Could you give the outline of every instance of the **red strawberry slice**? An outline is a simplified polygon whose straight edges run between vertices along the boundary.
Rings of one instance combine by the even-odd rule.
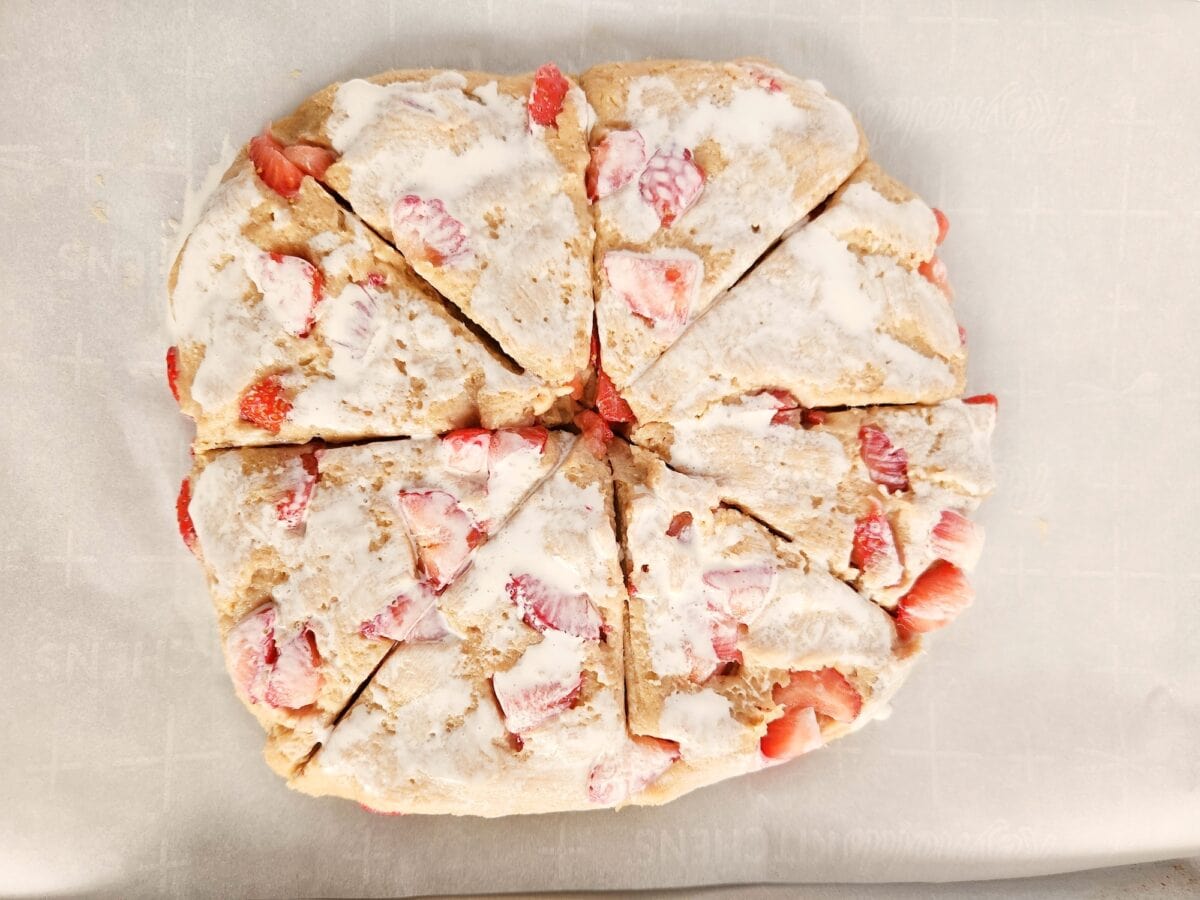
[[[936,244],[941,245],[947,237],[950,225],[948,218],[941,209],[936,208],[932,209],[937,225],[937,231]]]
[[[776,685],[772,692],[773,699],[788,710],[811,708],[818,714],[840,722],[848,723],[854,721],[862,710],[862,696],[841,672],[831,666],[817,670],[790,671],[788,684]]]
[[[742,65],[743,70],[747,72],[756,83],[770,93],[777,93],[783,90],[782,85],[776,76],[764,67],[753,64]]]
[[[778,760],[785,760],[794,758],[823,746],[823,740],[814,710],[810,708],[797,708],[786,710],[783,716],[770,722],[765,735],[760,742],[760,751],[767,758]]]
[[[918,272],[927,280],[936,287],[948,298],[952,298],[953,291],[949,281],[947,269],[943,261],[935,255],[929,260],[921,263],[918,268]]]
[[[937,557],[968,571],[974,568],[981,554],[984,537],[982,529],[964,515],[954,510],[947,509],[942,512],[939,521],[933,528],[931,534],[932,547]]]
[[[574,416],[574,422],[580,430],[584,444],[597,458],[602,459],[606,457],[608,444],[613,438],[613,433],[609,427],[598,414],[590,410],[583,410]]]
[[[551,720],[573,705],[581,693],[583,681],[582,674],[568,680],[551,680],[528,685],[521,679],[510,677],[510,672],[501,672],[493,676],[493,689],[505,719],[505,726],[510,733],[518,735],[526,733]]]
[[[710,571],[703,575],[703,582],[713,590],[708,593],[707,600],[710,608],[728,615],[741,622],[748,622],[764,605],[774,581],[775,571],[771,565],[762,565]]]
[[[278,655],[274,639],[275,609],[272,604],[266,604],[253,611],[231,630],[225,641],[226,652],[235,685],[250,703],[262,702],[265,698],[272,669]]]
[[[691,682],[698,684],[705,684],[722,666],[722,661],[715,656],[716,651],[713,645],[716,635],[712,634],[712,626],[710,621],[710,635],[708,643],[698,647],[688,640],[684,641],[682,645],[683,652],[688,665],[688,677]]]
[[[489,430],[481,428],[462,428],[447,433],[441,437],[441,445],[446,453],[446,464],[451,470],[469,475],[485,475],[488,470],[489,449],[492,441],[492,434]]]
[[[533,452],[539,454],[544,453],[549,437],[547,429],[542,426],[521,427],[498,429],[492,433],[489,448],[489,462],[493,470],[497,463],[516,453],[523,453]]]
[[[268,187],[285,198],[292,199],[298,195],[305,173],[293,162],[284,155],[284,146],[267,131],[262,133],[249,141],[248,153],[257,174]]]
[[[975,405],[990,405],[998,409],[998,398],[993,394],[982,394],[964,398],[962,402],[966,404]]]
[[[450,583],[465,567],[473,549],[481,543],[485,536],[484,530],[468,512],[461,507],[453,496],[441,490],[403,491],[399,493],[399,504],[409,534],[417,548],[420,569],[425,579],[434,590],[440,590]]]
[[[601,417],[608,423],[630,423],[635,422],[636,418],[629,405],[620,395],[608,375],[601,368],[597,376],[596,399],[596,408]]]
[[[530,121],[544,127],[549,126],[556,126],[557,115],[561,112],[564,100],[569,90],[570,84],[554,63],[547,63],[540,67],[535,73],[527,103],[527,110]]]
[[[198,554],[198,541],[196,531],[189,510],[191,498],[191,487],[189,478],[184,478],[177,497],[176,508],[178,528],[183,542],[193,554]]]
[[[675,335],[688,321],[700,275],[700,268],[696,260],[683,257],[675,258],[663,258],[623,251],[613,251],[605,254],[602,265],[609,287],[616,296],[624,300],[634,314],[640,317],[668,337]]]
[[[797,398],[788,390],[777,388],[768,388],[756,392],[751,396],[765,396],[771,398],[772,403],[778,411],[771,419],[771,425],[779,425],[802,426],[803,410]]]
[[[313,631],[305,624],[293,638],[278,647],[278,655],[269,675],[264,696],[266,703],[275,708],[300,709],[310,705],[316,700],[323,679],[320,670],[321,660]]]
[[[686,543],[690,541],[692,536],[693,516],[691,512],[687,511],[683,511],[674,515],[671,520],[666,531],[667,536],[677,538]]]
[[[641,792],[665,773],[680,757],[679,745],[675,742],[650,737],[632,736],[631,740],[619,750],[605,754],[594,764],[589,772],[587,782],[588,800],[594,803],[606,805],[615,805]]]
[[[449,213],[440,199],[424,199],[415,195],[406,195],[398,198],[392,206],[391,221],[394,241],[397,248],[409,261],[422,260],[439,267],[456,262],[471,254],[464,224]]]
[[[865,424],[859,429],[860,455],[873,482],[882,486],[890,493],[909,490],[909,481],[907,471],[908,456],[905,450],[894,446],[884,431],[874,424]]]
[[[298,470],[291,473],[290,483],[275,507],[278,521],[286,528],[293,529],[301,527],[306,521],[309,504],[319,477],[318,461],[315,453],[301,454]]]
[[[643,136],[638,130],[610,131],[591,151],[591,157],[585,175],[585,185],[589,199],[594,202],[616,192],[631,182],[644,169],[646,162],[646,150]]]
[[[661,227],[668,227],[689,209],[701,195],[705,179],[705,171],[695,163],[689,149],[660,148],[648,161],[639,179],[639,189],[642,200],[653,208],[660,220]]]
[[[338,154],[328,148],[303,144],[294,144],[283,148],[282,152],[285,158],[292,163],[303,172],[319,180],[323,178],[328,167],[338,159]]]
[[[360,625],[358,633],[368,640],[383,640],[408,641],[421,636],[427,626],[426,618],[436,619],[435,596],[426,585],[415,585],[410,591],[399,596],[380,613]]]
[[[801,424],[805,430],[821,426],[825,423],[827,412],[823,410],[805,408],[801,410]]]
[[[278,375],[269,375],[254,384],[241,396],[239,411],[241,419],[274,434],[278,434],[282,425],[292,410],[292,404],[286,395],[280,379]]]
[[[710,623],[710,631],[713,650],[718,660],[725,662],[742,662],[742,656],[737,647],[739,635],[739,622],[732,617],[714,611]]]
[[[932,631],[947,625],[974,600],[974,591],[962,570],[952,563],[939,559],[929,566],[917,579],[907,594],[899,601],[896,614],[896,626],[899,636],[906,639],[914,634]]]
[[[591,641],[599,641],[603,630],[603,622],[600,613],[587,595],[582,593],[570,594],[553,589],[532,574],[519,574],[511,577],[506,586],[509,597],[519,610],[525,623],[541,633],[551,629]]]
[[[168,384],[172,395],[178,404],[180,398],[178,383],[178,377],[179,373],[178,364],[178,347],[172,346],[166,351],[166,369]]]
[[[263,305],[288,333],[301,338],[308,337],[315,322],[315,308],[324,297],[324,279],[320,270],[304,259],[272,252],[259,254],[247,262],[247,267],[251,278],[262,295]]]
[[[897,583],[903,575],[903,569],[892,529],[880,503],[872,498],[870,511],[856,521],[850,559],[851,565],[858,569],[873,585],[889,586]]]

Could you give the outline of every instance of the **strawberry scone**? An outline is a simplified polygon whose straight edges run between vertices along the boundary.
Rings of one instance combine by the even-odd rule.
[[[678,471],[712,478],[723,501],[742,508],[792,540],[810,560],[822,564],[883,606],[893,607],[922,572],[940,558],[970,572],[982,548],[983,530],[967,517],[995,489],[990,444],[996,416],[995,399],[986,395],[929,406],[871,407],[832,412],[802,409],[793,399],[778,391],[756,394],[712,406],[699,418],[640,426],[633,431],[633,440],[657,453]]]
[[[674,472],[652,453],[618,444],[613,449],[629,594],[627,654],[629,720],[632,731],[679,743],[681,759],[650,791],[662,802],[698,785],[797,756],[861,726],[883,710],[917,654],[917,639],[902,639],[890,615],[740,511],[721,507],[717,488],[707,480]]]
[[[269,132],[287,144],[321,144],[337,157],[319,177],[344,200],[378,233],[395,246],[415,270],[492,337],[519,366],[565,392],[586,366],[592,317],[591,263],[593,227],[583,186],[591,112],[581,89],[549,63],[532,75],[510,76],[435,70],[397,71],[331,86],[302,105],[292,117],[275,122]]]
[[[248,157],[236,162],[209,202],[175,262],[168,284],[176,343],[168,353],[168,374],[183,411],[197,421],[196,449],[301,442],[313,439],[346,440],[399,435],[433,435],[465,424],[524,424],[551,404],[554,394],[538,379],[520,374],[459,322],[392,249],[334,201],[311,177],[303,177],[289,199],[267,186]]]
[[[585,72],[580,81],[596,111],[587,184],[596,219],[595,271],[598,320],[607,376],[620,391],[651,363],[788,228],[830,195],[866,156],[866,142],[850,113],[816,82],[800,80],[755,59],[721,64],[701,61],[657,61],[603,64]]]
[[[547,476],[571,441],[571,436],[538,428],[489,431],[470,429],[432,439],[400,440],[341,447],[304,446],[221,451],[198,456],[193,474],[183,484],[178,509],[181,534],[206,568],[230,672],[240,697],[269,732],[266,756],[273,767],[286,774],[307,755],[395,641],[431,639],[445,629],[433,603],[469,564],[474,551],[501,528],[526,495]]]
[[[622,650],[625,598],[613,523],[610,468],[580,442],[552,477],[543,483],[502,531],[478,551],[471,568],[436,600],[437,610],[446,623],[446,633],[436,641],[400,644],[293,783],[301,791],[350,797],[378,812],[431,812],[490,816],[587,808],[622,803],[672,766],[679,752],[672,744],[626,738]]]
[[[819,215],[784,239],[739,283],[720,298],[623,395],[639,421],[670,421],[700,414],[713,403],[762,390],[782,390],[806,407],[892,403],[932,403],[961,394],[965,382],[966,340],[956,322],[944,267],[936,257],[936,247],[945,233],[944,219],[872,163],[866,163],[841,187]]]

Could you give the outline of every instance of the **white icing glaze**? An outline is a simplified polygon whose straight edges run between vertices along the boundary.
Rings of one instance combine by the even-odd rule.
[[[710,758],[737,754],[741,748],[744,728],[733,718],[731,704],[727,699],[711,689],[705,689],[692,693],[673,693],[665,699],[659,722],[661,737],[679,742],[681,752],[685,760]]]

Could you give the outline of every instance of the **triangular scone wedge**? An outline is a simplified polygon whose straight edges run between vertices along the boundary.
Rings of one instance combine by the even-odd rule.
[[[679,472],[711,478],[722,501],[742,508],[794,541],[810,560],[823,565],[880,604],[891,608],[935,559],[944,559],[968,572],[974,567],[982,546],[983,530],[966,518],[995,487],[990,446],[997,410],[988,397],[946,401],[935,406],[873,407],[827,412],[789,408],[786,401],[765,392],[712,406],[699,418],[636,427],[632,440],[655,451]]]
[[[940,227],[932,210],[872,164],[863,165],[815,219],[787,236],[748,276],[720,298],[624,394],[640,422],[669,421],[699,415],[713,403],[762,390],[783,391],[805,407],[894,403],[933,403],[961,394],[965,379],[966,347],[947,294],[917,270],[934,258]]]
[[[422,639],[444,628],[434,609],[435,598],[467,568],[476,548],[494,534],[571,446],[571,435],[531,428],[490,432],[472,429],[435,439],[400,440],[341,447],[306,446],[219,451],[200,456],[180,498],[180,527],[206,569],[229,669],[239,696],[269,733],[265,754],[272,767],[285,775],[307,756],[395,641]]]
[[[656,61],[605,64],[587,71],[580,80],[596,112],[588,186],[594,205],[597,235],[595,260],[597,313],[606,373],[620,391],[677,339],[682,330],[745,272],[781,234],[829,196],[866,156],[866,141],[850,113],[816,82],[797,79],[758,60],[730,62]]]
[[[302,105],[293,116],[273,123],[272,133],[285,143],[300,141],[329,146],[340,156],[321,176],[374,230],[396,246],[416,271],[485,331],[524,369],[563,389],[586,368],[593,312],[591,264],[593,228],[583,185],[591,111],[580,88],[549,65],[533,75],[508,76],[440,70],[395,71],[330,86]]]
[[[674,472],[650,452],[614,443],[612,453],[630,594],[627,645],[627,706],[631,731],[680,743],[681,759],[641,800],[662,803],[686,790],[803,753],[864,724],[883,709],[917,653],[916,641],[900,641],[891,616],[740,511],[720,507],[717,487],[707,480]],[[829,684],[843,705],[837,708],[784,691],[790,683]]]
[[[349,797],[376,811],[491,816],[590,808],[618,803],[671,767],[677,755],[675,746],[626,738],[622,662],[625,598],[613,524],[611,475],[608,465],[592,456],[581,442],[552,477],[541,485],[503,531],[477,552],[472,568],[437,601],[450,633],[439,642],[397,647],[323,745],[291,783],[302,792]]]
[[[169,286],[176,343],[167,362],[183,411],[197,421],[196,448],[302,442],[318,437],[333,440],[440,433],[466,424],[523,425],[552,404],[554,393],[536,378],[514,373],[510,364],[462,325],[398,255],[309,177],[290,201],[267,188],[244,156],[234,164],[206,207],[175,262]]]

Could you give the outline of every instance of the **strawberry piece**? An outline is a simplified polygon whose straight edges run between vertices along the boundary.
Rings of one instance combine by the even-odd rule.
[[[929,260],[921,263],[918,267],[918,272],[927,280],[936,287],[948,298],[952,298],[953,291],[949,281],[947,268],[942,260],[935,255]]]
[[[271,603],[258,608],[249,614],[231,630],[225,641],[226,652],[235,685],[250,703],[255,704],[264,701],[272,668],[277,659],[278,653],[274,639],[275,609]]]
[[[766,90],[770,93],[777,93],[783,90],[782,84],[772,71],[762,66],[755,64],[744,64],[740,67],[755,81],[755,83]]]
[[[674,515],[671,520],[665,532],[667,536],[677,538],[686,543],[690,540],[692,535],[693,517],[692,513],[688,511],[684,511]]]
[[[742,656],[737,647],[739,635],[739,623],[735,618],[714,611],[710,623],[710,631],[713,650],[718,660],[725,662],[742,662]]]
[[[355,360],[364,359],[378,330],[378,315],[381,309],[381,302],[367,285],[356,283],[359,291],[343,294],[337,298],[332,308],[327,310],[322,320],[322,332],[329,343],[344,350]],[[377,287],[368,277],[368,284],[373,288]]]
[[[709,571],[703,575],[703,581],[712,591],[708,592],[707,600],[709,607],[742,622],[748,622],[765,604],[774,581],[775,571],[769,564],[730,569]]]
[[[836,668],[826,667],[819,670],[802,670],[789,672],[789,683],[775,686],[772,692],[773,699],[788,710],[812,709],[818,714],[840,722],[848,723],[854,721],[862,710],[862,697],[858,690]]]
[[[392,817],[397,816],[404,816],[408,813],[397,811],[385,811],[376,809],[360,802],[358,805],[360,809],[376,815]]]
[[[608,444],[613,438],[613,433],[609,427],[598,414],[590,410],[583,410],[574,417],[575,424],[580,429],[585,446],[600,460],[606,457]]]
[[[310,705],[316,700],[323,679],[319,670],[321,659],[313,631],[305,624],[292,639],[278,647],[278,654],[268,678],[264,698],[267,704],[275,708],[300,709]]]
[[[588,774],[587,785],[588,800],[594,803],[606,805],[614,805],[641,792],[665,773],[680,757],[679,745],[672,741],[634,735],[620,750],[606,753],[594,764]]]
[[[184,477],[177,497],[176,508],[178,528],[183,542],[193,554],[198,554],[198,539],[189,509],[191,498],[191,488],[189,479]]]
[[[456,262],[471,254],[464,225],[447,211],[442,201],[438,199],[425,200],[415,195],[406,195],[397,199],[391,210],[391,223],[395,245],[409,261],[424,260],[437,267]]]
[[[546,63],[535,72],[527,104],[527,110],[530,121],[544,127],[549,126],[556,126],[557,115],[561,112],[564,100],[569,90],[570,84],[554,63]]]
[[[909,490],[909,481],[907,471],[907,454],[905,450],[894,446],[884,431],[874,424],[865,424],[859,428],[860,455],[873,482],[882,486],[890,493]]]
[[[630,423],[635,422],[636,418],[630,406],[620,395],[608,375],[601,368],[597,376],[596,399],[596,408],[601,417],[608,423]]]
[[[940,559],[934,562],[917,579],[909,591],[899,602],[896,613],[896,628],[900,637],[906,639],[914,634],[932,631],[947,625],[974,600],[974,591],[962,570],[952,563]]]
[[[889,586],[897,583],[903,575],[903,569],[891,527],[880,503],[872,498],[870,511],[855,522],[850,563],[861,572],[864,579],[878,586]]]
[[[716,633],[716,628],[710,620],[709,625],[710,634],[707,643],[698,647],[689,640],[685,639],[682,645],[683,652],[688,664],[688,677],[691,682],[698,684],[705,684],[722,666],[722,661],[716,657],[715,639],[720,636]]]
[[[283,423],[292,410],[292,404],[286,396],[279,375],[269,375],[254,384],[241,396],[239,410],[240,418],[273,434],[278,434]]]
[[[249,143],[248,153],[257,174],[268,187],[285,198],[291,199],[297,196],[304,177],[304,172],[293,162],[284,155],[283,145],[270,134],[267,129],[263,133],[251,139]]]
[[[519,677],[513,677],[511,670],[493,675],[493,689],[505,719],[505,726],[510,733],[518,735],[526,733],[551,720],[572,706],[581,693],[583,681],[582,674],[567,680],[551,680],[529,684]]]
[[[932,209],[937,225],[937,231],[936,244],[941,245],[946,238],[950,227],[948,217],[937,207]]]
[[[419,618],[413,627],[408,633],[406,640],[410,643],[427,642],[437,642],[450,635],[448,624],[434,604],[429,607],[423,616]]]
[[[960,346],[966,346],[967,342],[967,331],[962,325],[958,326],[958,331],[960,339]]]
[[[767,758],[778,760],[785,760],[794,758],[823,746],[823,740],[814,710],[810,708],[798,708],[785,711],[784,715],[768,724],[766,733],[760,742],[760,752]]]
[[[169,389],[178,404],[180,398],[178,383],[178,347],[172,346],[166,351],[166,371]]]
[[[440,590],[450,583],[465,567],[473,549],[481,543],[485,536],[484,530],[468,512],[461,507],[453,496],[441,490],[403,491],[399,493],[399,504],[409,534],[417,549],[420,569],[425,579],[434,590]]]
[[[493,435],[489,430],[481,428],[462,428],[447,433],[441,437],[441,447],[446,451],[446,464],[451,470],[469,475],[485,475],[488,470],[488,457]]]
[[[551,629],[591,641],[599,641],[603,630],[603,622],[600,613],[587,595],[583,593],[573,594],[564,593],[553,589],[532,574],[519,574],[511,577],[506,586],[509,597],[519,610],[525,623],[541,633]]]
[[[247,271],[262,296],[262,302],[272,316],[288,333],[301,338],[307,337],[315,323],[315,308],[324,296],[324,279],[320,270],[302,258],[275,253],[261,253],[247,261]]]
[[[768,388],[756,392],[751,396],[763,396],[771,398],[772,403],[778,411],[771,419],[771,425],[785,425],[798,426],[802,425],[803,410],[797,398],[788,390],[776,388]]]
[[[998,398],[993,394],[982,394],[964,398],[962,402],[966,404],[975,405],[990,405],[998,409]]]
[[[323,178],[328,167],[338,159],[338,154],[329,148],[303,144],[295,144],[283,148],[282,152],[285,158],[292,163],[303,172],[319,180]]]
[[[504,428],[492,432],[489,449],[489,461],[493,471],[497,463],[515,453],[528,452],[544,453],[548,442],[548,430],[542,426],[528,426],[526,427]]]
[[[616,192],[631,182],[644,169],[646,162],[646,150],[643,136],[638,130],[610,131],[591,151],[590,161],[585,173],[585,184],[588,198],[593,202]]]
[[[405,641],[423,637],[427,617],[436,619],[435,595],[426,585],[418,584],[408,593],[400,595],[380,613],[360,625],[358,633],[368,640],[386,640]]]
[[[701,195],[705,179],[705,171],[695,163],[689,148],[678,151],[672,148],[660,148],[648,161],[639,178],[639,189],[642,200],[653,208],[659,218],[661,227],[668,227],[689,209]]]
[[[275,506],[278,521],[285,527],[291,529],[299,528],[306,522],[309,503],[319,477],[317,457],[315,453],[305,453],[300,458],[299,472],[292,472],[291,483]]]
[[[826,411],[814,409],[802,408],[801,413],[801,425],[806,430],[820,426],[824,424],[827,415]]]
[[[969,572],[977,563],[982,550],[984,536],[982,529],[964,515],[954,510],[947,509],[942,512],[939,521],[933,528],[931,534],[932,547],[937,557],[952,563]]]
[[[628,305],[632,312],[669,338],[679,332],[688,321],[700,275],[700,267],[696,261],[688,258],[663,258],[623,251],[613,251],[605,254],[602,266],[610,289]]]

